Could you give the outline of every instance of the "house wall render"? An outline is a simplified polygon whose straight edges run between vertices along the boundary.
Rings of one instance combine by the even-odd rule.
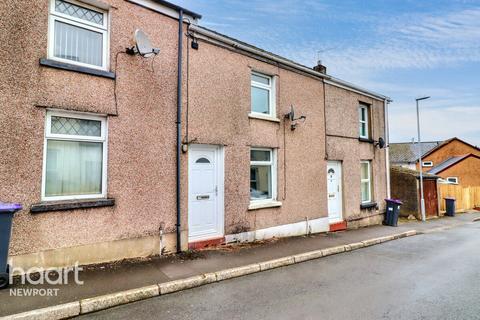
[[[108,9],[109,29],[109,71],[114,72],[115,79],[54,68],[39,64],[40,59],[47,58],[49,7],[51,1],[21,1],[0,3],[1,27],[0,39],[6,53],[0,69],[5,78],[0,85],[0,125],[2,137],[0,144],[0,200],[21,202],[26,209],[41,202],[45,128],[47,110],[54,109],[103,115],[107,118],[108,126],[107,198],[115,200],[115,206],[37,213],[24,210],[15,216],[10,253],[15,265],[24,267],[37,266],[67,266],[75,262],[94,263],[159,254],[159,228],[163,229],[167,251],[175,251],[175,144],[177,56],[177,21],[173,18],[126,1],[101,0]],[[358,141],[358,101],[369,103],[372,109],[372,138],[383,136],[383,101],[328,84],[324,87],[321,78],[232,48],[228,49],[208,41],[201,41],[199,50],[189,49],[190,41],[186,41],[183,50],[183,79],[184,126],[182,136],[185,142],[222,145],[225,153],[225,236],[260,231],[271,237],[272,230],[300,230],[299,224],[309,219],[317,232],[328,230],[326,186],[326,158],[344,162],[344,219],[354,218],[348,227],[378,223],[384,210],[383,199],[386,195],[385,154],[371,143]],[[250,211],[250,147],[267,147],[277,150],[277,198],[281,206]],[[248,117],[251,106],[251,71],[256,71],[274,76],[278,121],[269,121]],[[360,209],[360,160],[371,160],[373,169],[373,200],[377,202],[378,209]],[[124,54],[125,48],[133,46],[132,36],[139,27],[162,52],[153,60]],[[188,244],[188,175],[181,176],[182,190],[182,240],[185,249]],[[292,132],[283,116],[292,106],[308,118]],[[182,172],[188,172],[188,152],[182,155]],[[325,133],[351,138],[329,137],[325,141]]]

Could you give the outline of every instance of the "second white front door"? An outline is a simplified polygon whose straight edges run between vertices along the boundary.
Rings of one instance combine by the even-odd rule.
[[[223,150],[220,146],[210,145],[191,145],[189,149],[188,194],[189,198],[188,205],[188,214],[189,242],[211,239],[224,236],[223,225],[224,225],[223,190]]]
[[[342,166],[340,161],[329,161],[327,165],[327,190],[328,208],[328,212],[329,222],[332,223],[339,222],[343,220],[342,213]]]

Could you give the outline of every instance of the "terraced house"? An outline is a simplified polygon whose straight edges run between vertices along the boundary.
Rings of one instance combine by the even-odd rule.
[[[25,208],[15,216],[10,254],[15,266],[68,266],[78,262],[86,264],[168,253],[217,243],[252,240],[329,231],[380,223],[385,209],[383,200],[388,194],[388,152],[383,143],[387,139],[385,115],[389,99],[328,75],[323,65],[310,68],[203,27],[199,23],[200,15],[165,1],[155,0],[19,0],[0,4],[3,49],[0,120],[0,200],[20,202]]]

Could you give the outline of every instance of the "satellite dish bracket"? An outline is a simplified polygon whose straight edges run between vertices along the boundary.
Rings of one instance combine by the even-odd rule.
[[[300,120],[304,121],[306,120],[306,116],[303,115],[297,118],[295,118],[295,114],[293,105],[291,105],[291,109],[289,113],[285,114],[285,118],[289,120],[291,122],[290,126],[292,131],[294,131],[296,128],[298,124],[297,121]]]

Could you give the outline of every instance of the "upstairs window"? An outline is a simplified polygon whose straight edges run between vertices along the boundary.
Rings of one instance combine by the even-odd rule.
[[[255,72],[251,74],[251,113],[255,115],[260,115],[264,116],[275,117],[275,108],[274,85],[274,81],[273,77],[258,73]]]
[[[51,0],[49,23],[49,58],[63,62],[74,64],[87,67],[107,70],[108,38],[108,15],[106,11],[74,0]]]
[[[369,107],[368,105],[360,104],[359,107],[359,137],[362,138],[366,139],[370,139],[369,126]]]
[[[422,164],[423,167],[433,167],[433,162],[431,161],[423,161]]]
[[[42,200],[61,200],[95,198],[106,197],[106,178],[107,166],[106,162],[107,146],[107,129],[106,118],[87,114],[50,111],[47,114],[45,140],[44,173],[43,172]]]
[[[372,202],[372,194],[371,196],[372,190],[371,168],[371,162],[369,161],[361,161],[361,200],[362,204],[364,203],[368,203]]]

